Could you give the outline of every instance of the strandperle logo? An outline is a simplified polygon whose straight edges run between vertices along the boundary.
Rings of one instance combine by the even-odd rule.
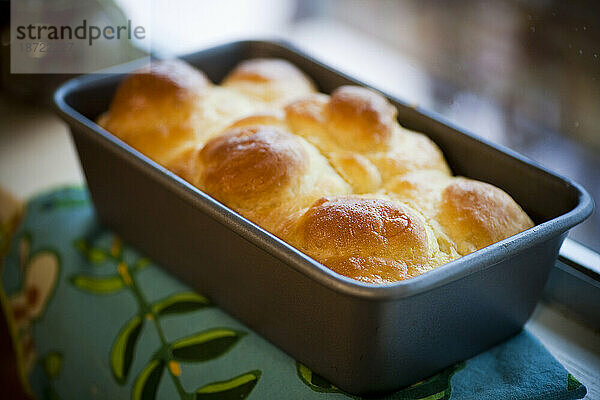
[[[59,26],[38,24],[20,25],[16,27],[17,37],[18,40],[72,40],[77,39],[82,40],[86,40],[89,46],[93,45],[94,41],[101,39],[112,40],[117,40],[126,39],[130,40],[135,39],[142,40],[146,38],[146,29],[142,26],[133,26],[132,21],[128,20],[126,25],[111,26],[111,25],[100,26],[89,24],[85,18],[80,25],[73,26],[69,25],[63,25]]]
[[[151,28],[153,1],[144,2],[144,7],[138,7],[133,11],[128,12],[114,0],[10,0],[10,70],[12,74],[52,74],[119,73],[125,71],[129,62],[138,61],[142,64],[150,61],[149,55],[152,51]]]

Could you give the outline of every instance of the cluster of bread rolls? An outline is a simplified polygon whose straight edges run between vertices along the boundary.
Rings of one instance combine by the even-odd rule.
[[[499,188],[479,181],[453,176],[439,148],[424,135],[404,129],[396,121],[396,108],[377,92],[359,86],[341,86],[329,95],[318,93],[312,81],[292,64],[280,59],[251,59],[241,63],[218,86],[210,82],[202,72],[180,60],[158,61],[124,79],[117,91],[108,111],[99,118],[99,124],[132,146],[255,223],[286,241],[337,273],[368,283],[386,283],[410,278],[531,227],[532,221],[516,202]]]

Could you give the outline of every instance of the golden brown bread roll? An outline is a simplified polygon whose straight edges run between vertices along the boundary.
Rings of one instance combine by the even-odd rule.
[[[316,91],[314,85],[310,79],[296,67],[285,60],[265,58],[258,58],[244,61],[239,64],[224,80],[222,84],[225,87],[233,88],[253,98],[269,103],[273,103],[283,105],[296,98],[302,97],[310,93]]]
[[[461,255],[465,255],[515,234],[525,229],[534,226],[532,220],[508,194],[495,186],[482,182],[464,178],[457,178],[443,190],[442,197],[437,218],[440,222],[452,240],[456,243],[458,251]]]
[[[439,251],[435,236],[422,215],[407,205],[382,196],[378,198],[351,196],[323,197],[313,204],[282,236],[292,244],[312,257],[323,262],[326,266],[339,273],[357,280],[370,283],[383,283],[410,278],[448,261],[449,257]]]
[[[113,133],[210,195],[338,273],[363,282],[378,284],[410,278],[531,227],[534,223],[509,195],[492,185],[452,175],[439,148],[425,135],[403,129],[396,120],[396,108],[384,97],[371,89],[349,86],[338,87],[330,96],[314,92],[314,85],[300,70],[283,60],[257,59],[243,62],[228,75],[221,86],[211,84],[203,74],[182,62],[172,61],[161,63],[124,79],[109,109],[99,122]]]
[[[434,217],[437,213],[438,207],[441,200],[441,194],[444,188],[452,182],[453,177],[447,173],[437,170],[414,170],[390,179],[385,186],[385,191],[393,197],[407,203],[420,210],[425,215],[429,217]]]
[[[325,108],[325,112],[329,130],[332,136],[339,146],[348,150],[354,150],[360,152],[374,152],[388,149],[397,125],[396,120],[397,110],[382,96],[375,92],[368,89],[356,86],[342,86],[333,92]]]
[[[495,186],[482,182],[461,177],[448,176],[438,171],[413,171],[398,177],[388,185],[387,192],[393,197],[409,204],[420,210],[437,228],[438,234],[442,235],[444,241],[450,240],[457,254],[465,255],[534,226],[532,220],[509,195]]]
[[[207,142],[199,152],[193,154],[195,165],[191,176],[182,175],[186,179],[251,220],[274,233],[278,232],[283,222],[292,214],[303,208],[307,207],[324,194],[350,194],[351,188],[332,168],[314,146],[280,126],[278,120],[267,117],[258,119],[264,122],[269,121],[275,124],[247,125],[238,123],[220,135]]]
[[[127,143],[159,163],[168,167],[172,159],[189,146],[194,146],[208,139],[240,117],[271,108],[267,105],[243,95],[234,90],[215,86],[207,79],[203,73],[186,63],[178,60],[165,60],[154,62],[126,78],[119,87],[108,111],[100,117],[98,123]]]
[[[312,95],[288,104],[285,108],[287,120],[294,132],[303,136],[320,149],[340,172],[353,186],[358,193],[372,192],[391,179],[410,171],[419,170],[439,170],[449,175],[449,169],[439,148],[428,138],[421,134],[404,129],[396,122],[396,109],[379,93],[366,88],[351,86],[342,86],[334,91],[330,97],[322,94]],[[357,157],[349,157],[353,153]]]
[[[118,88],[108,111],[100,117],[99,124],[138,150],[161,164],[182,144],[193,140],[195,135],[193,125],[197,103],[211,84],[203,73],[181,61],[171,60],[162,62],[154,62],[126,78]]]
[[[382,179],[379,171],[374,164],[370,162],[368,158],[358,153],[347,151],[341,151],[337,152],[332,152],[328,154],[329,159],[332,165],[345,180],[351,184],[355,192],[359,194],[376,192],[382,186]]]

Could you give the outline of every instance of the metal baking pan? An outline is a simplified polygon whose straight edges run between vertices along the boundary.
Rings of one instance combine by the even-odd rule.
[[[471,136],[430,113],[415,109],[388,95],[399,111],[398,120],[404,126],[427,134],[441,147],[454,173],[492,183],[510,193],[536,223],[535,227],[412,279],[382,286],[371,286],[338,275],[247,220],[141,154],[93,122],[108,106],[123,74],[86,75],[65,83],[54,95],[58,111],[69,125],[97,212],[102,221],[192,287],[212,298],[216,303],[282,349],[342,389],[354,394],[375,394],[394,390],[421,380],[454,363],[477,354],[518,332],[530,315],[542,292],[548,275],[568,230],[589,216],[594,206],[589,194],[578,184],[555,174],[513,152]],[[314,79],[321,91],[328,93],[342,84],[363,84],[309,57],[286,42],[241,41],[221,45],[183,57],[218,83],[240,60],[256,57],[279,57],[289,60]],[[133,62],[126,70],[140,67]]]

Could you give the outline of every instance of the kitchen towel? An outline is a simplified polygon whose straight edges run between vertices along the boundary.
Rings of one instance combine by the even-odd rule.
[[[3,217],[0,232],[0,299],[9,323],[18,359],[17,365],[24,384],[36,399],[284,399],[329,399],[358,398],[343,392],[303,365],[297,362],[210,302],[208,298],[175,279],[99,223],[85,187],[67,187],[44,193],[30,200],[23,209],[14,207],[18,215]],[[450,367],[432,377],[385,397],[385,399],[579,399],[585,396],[586,388],[564,369],[534,337],[524,331],[511,339],[474,358]]]

